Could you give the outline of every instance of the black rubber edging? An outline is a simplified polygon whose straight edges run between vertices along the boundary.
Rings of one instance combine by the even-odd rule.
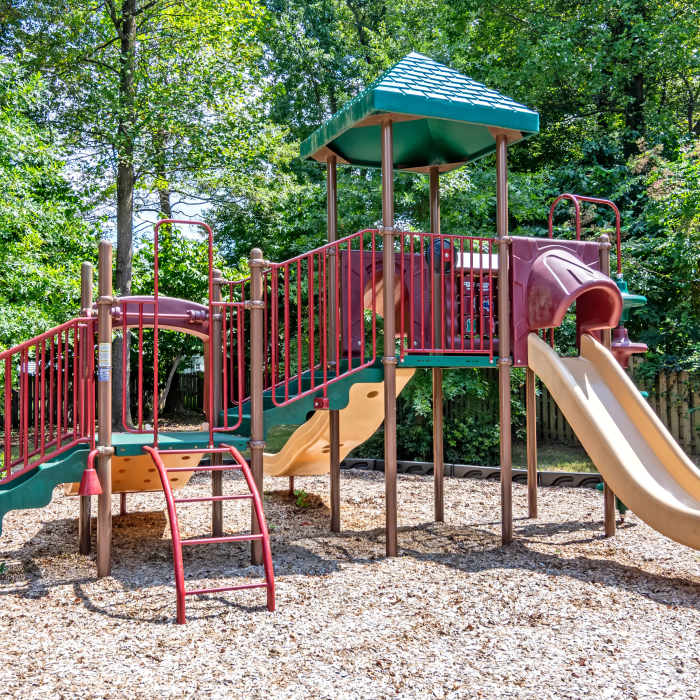
[[[557,486],[595,488],[603,480],[599,474],[591,473],[544,471],[538,471],[538,486]],[[446,463],[445,468],[445,476],[460,478],[472,478],[500,481],[500,468]],[[341,469],[354,469],[384,472],[384,460],[378,459],[366,459],[346,458],[341,464]],[[428,475],[433,474],[433,462],[397,461],[397,472],[405,474]],[[527,484],[527,471],[522,469],[513,469],[513,482],[523,484]]]

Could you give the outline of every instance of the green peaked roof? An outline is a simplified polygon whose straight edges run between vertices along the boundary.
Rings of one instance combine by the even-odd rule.
[[[301,144],[301,156],[326,162],[328,155],[335,154],[339,162],[378,168],[381,164],[380,122],[383,118],[390,117],[394,123],[394,167],[401,169],[423,171],[436,164],[443,171],[452,169],[495,150],[495,132],[505,130],[510,144],[539,131],[539,117],[538,113],[442,64],[413,51],[405,57],[349,102]]]

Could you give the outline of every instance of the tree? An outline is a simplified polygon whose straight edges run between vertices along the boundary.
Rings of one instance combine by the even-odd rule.
[[[75,161],[90,182],[102,181],[102,198],[116,200],[116,252],[115,293],[130,295],[132,274],[134,193],[140,187],[159,191],[159,207],[170,212],[169,194],[172,182],[190,183],[203,168],[224,167],[232,149],[222,146],[226,137],[241,142],[240,127],[249,126],[250,120],[235,118],[246,111],[246,90],[252,81],[251,59],[258,50],[254,37],[262,17],[259,7],[247,0],[197,0],[186,7],[161,0],[108,0],[96,8],[71,0],[67,3],[50,0],[39,0],[25,4],[14,33],[14,47],[24,62],[41,70],[52,88],[51,118],[64,140],[82,157]],[[121,367],[114,368],[115,404],[121,400]],[[117,342],[115,356],[121,352]]]
[[[83,261],[95,259],[97,232],[84,219],[87,209],[64,174],[65,160],[52,142],[52,134],[36,123],[35,114],[43,108],[46,92],[39,76],[26,74],[10,61],[0,59],[0,270],[0,348],[9,347],[77,315],[80,307],[80,266]]]

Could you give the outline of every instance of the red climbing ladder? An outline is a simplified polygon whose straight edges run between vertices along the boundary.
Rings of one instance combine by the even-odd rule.
[[[265,587],[267,591],[267,607],[270,612],[275,610],[275,598],[274,575],[268,531],[261,499],[249,466],[236,447],[226,446],[215,448],[167,450],[167,454],[228,454],[233,457],[233,463],[178,467],[166,467],[161,457],[161,452],[158,447],[144,446],[144,450],[151,456],[158,470],[166,500],[172,536],[173,559],[177,599],[177,622],[181,624],[185,623],[185,596]],[[204,589],[185,590],[185,585],[182,550],[183,546],[229,542],[253,541],[260,540],[262,545],[265,582],[259,583]],[[181,540],[176,505],[182,503],[230,501],[228,500],[251,500],[260,531],[251,534],[196,538]],[[175,498],[168,476],[169,472],[216,471],[230,471],[241,470],[250,493],[186,498]]]

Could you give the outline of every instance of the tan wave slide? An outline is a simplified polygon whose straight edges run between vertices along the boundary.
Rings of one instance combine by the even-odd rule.
[[[323,474],[329,472],[329,411],[316,411],[310,419],[296,429],[279,453],[264,453],[264,473],[271,476],[303,476]],[[339,411],[340,437],[340,460],[344,459],[353,449],[368,440],[380,426],[384,418],[384,409],[383,382],[369,383],[358,382],[350,387],[348,405]],[[398,368],[396,374],[396,385],[397,395],[401,392],[413,375],[415,370],[407,368]]]
[[[559,406],[593,462],[612,489],[627,506],[652,527],[675,541],[700,550],[700,471],[685,454],[608,350],[589,335],[581,336],[581,357],[563,358],[532,332],[528,339],[529,365],[545,384]]]

